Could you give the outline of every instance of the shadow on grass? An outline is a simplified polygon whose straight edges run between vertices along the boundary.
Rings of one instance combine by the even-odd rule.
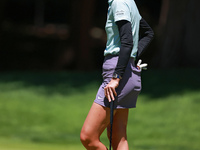
[[[93,88],[97,89],[99,85],[100,85],[102,80],[101,76],[101,72],[49,72],[11,72],[7,73],[3,72],[5,73],[0,73],[0,90],[3,91],[7,91],[11,90],[29,88],[39,93],[48,94],[52,95],[50,94],[59,93],[65,95],[74,94],[78,92],[84,92],[92,88]]]
[[[141,94],[144,94],[149,96],[153,98],[157,98],[164,97],[168,96],[172,94],[181,94],[187,91],[191,91],[195,92],[200,90],[200,69],[174,69],[170,70],[155,70],[143,71],[142,76],[142,82],[143,88]]]
[[[78,92],[85,92],[91,89],[97,91],[99,86],[101,83],[102,79],[101,75],[101,71],[94,72],[20,72],[0,73],[0,87],[1,91],[7,90],[11,90],[17,88],[32,88],[38,92],[49,94],[57,93],[64,94],[75,94]],[[172,70],[150,70],[142,72],[142,84],[143,88],[141,94],[147,95],[153,98],[157,98],[169,96],[171,94],[180,94],[186,91],[200,91],[200,69],[174,69]],[[17,86],[14,86],[11,84],[15,84]],[[12,86],[9,86],[10,83]]]

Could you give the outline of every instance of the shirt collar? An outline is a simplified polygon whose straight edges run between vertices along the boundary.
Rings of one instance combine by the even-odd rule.
[[[108,0],[108,4],[110,5],[113,1],[114,0]]]

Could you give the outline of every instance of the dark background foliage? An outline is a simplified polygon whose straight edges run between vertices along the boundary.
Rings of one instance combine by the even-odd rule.
[[[70,70],[96,70],[101,68],[106,41],[106,35],[104,29],[107,11],[107,0],[61,0],[57,1],[53,0],[0,0],[0,71],[25,70],[43,70],[47,71]],[[200,4],[199,0],[139,0],[135,0],[142,16],[151,26],[155,33],[155,38],[144,55],[143,60],[149,63],[149,68],[157,68],[200,67],[199,59],[200,53],[199,31],[198,28],[200,25],[200,10],[198,7]]]

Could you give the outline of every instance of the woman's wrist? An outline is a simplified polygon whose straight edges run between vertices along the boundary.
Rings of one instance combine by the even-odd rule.
[[[122,77],[118,74],[114,72],[112,78],[117,79],[122,79]]]

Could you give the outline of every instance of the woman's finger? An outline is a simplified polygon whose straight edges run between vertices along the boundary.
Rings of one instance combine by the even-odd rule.
[[[113,101],[114,100],[115,100],[113,93],[113,91],[111,87],[109,87],[109,93]]]
[[[109,102],[111,102],[110,93],[109,92],[109,88],[106,88],[107,98]]]
[[[115,88],[112,88],[112,90],[115,96],[117,96],[117,92],[116,92]]]

